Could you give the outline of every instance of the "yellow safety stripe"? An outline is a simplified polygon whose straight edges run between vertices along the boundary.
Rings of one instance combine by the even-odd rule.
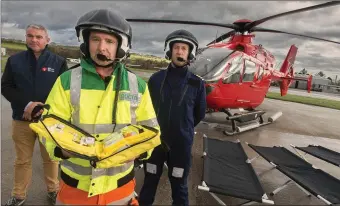
[[[118,130],[126,126],[127,124],[83,124],[80,123],[80,116],[79,111],[81,87],[82,77],[82,68],[76,68],[71,70],[71,76],[70,93],[71,103],[75,111],[72,114],[73,124],[79,127],[87,132],[91,134],[100,133],[112,133],[114,128]],[[138,81],[136,75],[128,71],[128,76],[130,92],[131,96],[138,98],[130,100],[130,106],[131,124],[137,124],[136,119],[136,110],[140,102],[141,96],[138,92]]]
[[[86,167],[79,165],[67,160],[63,160],[60,164],[64,167],[73,172],[79,175],[92,175],[92,179],[97,178],[104,176],[113,176],[120,173],[127,171],[134,163],[133,161],[127,163],[120,166],[113,167],[105,169],[106,168],[100,168]]]

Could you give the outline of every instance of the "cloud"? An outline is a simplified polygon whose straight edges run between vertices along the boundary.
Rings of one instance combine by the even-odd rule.
[[[169,19],[227,23],[232,23],[239,19],[247,19],[254,20],[259,19],[282,12],[318,4],[324,2],[306,1],[297,2],[292,1],[186,1],[44,1],[1,1],[2,12],[1,16],[2,37],[24,39],[24,30],[28,24],[33,23],[43,24],[48,28],[52,41],[63,44],[72,45],[79,45],[74,28],[78,18],[86,12],[93,9],[104,8],[114,10],[126,18],[146,18]],[[340,45],[289,35],[256,32],[253,43],[262,45],[276,56],[277,61],[284,59],[291,45],[294,44],[299,48],[295,66],[298,70],[304,68],[317,72],[322,70],[328,75],[340,75]],[[313,36],[332,40],[340,42],[340,19],[338,15],[340,11],[340,6],[334,6],[278,18],[266,22],[260,25],[262,27]],[[186,29],[194,34],[200,42],[200,46],[204,46],[218,35],[228,32],[231,29],[205,26],[192,26],[176,24],[136,23],[131,23],[133,30],[133,50],[137,52],[146,53],[164,57],[164,40],[169,33],[177,29]]]

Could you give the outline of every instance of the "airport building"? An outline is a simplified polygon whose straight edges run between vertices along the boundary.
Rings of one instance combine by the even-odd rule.
[[[332,83],[330,79],[316,75],[317,76],[313,76],[312,82],[312,86],[311,90],[314,91],[325,92],[332,93],[336,93],[340,94],[340,86],[332,85],[330,84]],[[300,89],[307,90],[307,81],[296,80],[291,83],[290,88],[295,88]],[[295,77],[308,78],[308,75],[302,74],[295,74]]]

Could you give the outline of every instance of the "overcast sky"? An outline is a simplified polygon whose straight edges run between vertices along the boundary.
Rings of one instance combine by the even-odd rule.
[[[159,18],[178,20],[187,20],[226,23],[232,23],[236,20],[244,18],[254,20],[278,13],[322,3],[315,1],[304,1],[300,2],[288,1],[275,2],[271,1],[250,2],[242,1],[166,1],[70,1],[1,1],[1,15],[2,37],[20,39],[24,40],[24,30],[28,23],[36,23],[45,25],[48,29],[53,42],[69,45],[79,45],[74,28],[79,17],[86,12],[98,8],[106,8],[115,10],[126,18]],[[277,61],[283,60],[291,45],[295,44],[298,48],[298,53],[295,65],[297,71],[305,68],[313,73],[323,70],[328,76],[340,78],[340,45],[287,35],[266,33],[255,33],[254,43],[261,44],[276,56]],[[261,27],[320,37],[340,42],[340,5],[278,18],[261,24]],[[133,51],[152,54],[163,57],[164,41],[166,36],[171,32],[177,29],[185,28],[194,34],[200,42],[200,46],[204,46],[218,35],[230,31],[219,27],[207,26],[191,26],[175,24],[131,23],[133,31]]]

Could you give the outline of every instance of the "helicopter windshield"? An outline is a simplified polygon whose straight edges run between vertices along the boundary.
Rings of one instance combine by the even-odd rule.
[[[229,55],[233,52],[225,48],[208,48],[204,50],[201,53],[196,56],[196,60],[189,66],[189,70],[195,74],[201,77],[206,81],[215,81],[219,79],[223,72],[227,64],[228,59]]]

